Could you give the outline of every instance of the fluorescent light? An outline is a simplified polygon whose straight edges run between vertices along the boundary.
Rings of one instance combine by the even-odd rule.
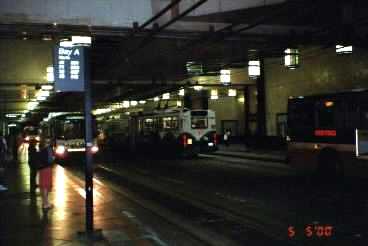
[[[170,99],[170,93],[164,93],[162,96],[163,99],[166,100]]]
[[[250,60],[248,63],[248,76],[251,78],[256,78],[260,76],[260,61],[258,60]]]
[[[231,83],[231,70],[220,70],[220,82],[224,84],[227,84]]]
[[[72,43],[76,45],[91,45],[92,42],[92,38],[89,36],[72,36]]]
[[[238,94],[237,93],[236,89],[229,89],[228,92],[228,96],[230,96],[234,97]]]
[[[52,90],[53,89],[53,85],[42,85],[41,88],[43,90]]]

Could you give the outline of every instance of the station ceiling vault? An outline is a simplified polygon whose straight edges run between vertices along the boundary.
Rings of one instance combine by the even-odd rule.
[[[363,47],[367,45],[368,2],[364,0],[349,1],[345,0],[328,0],[322,1],[312,0],[258,1],[257,5],[251,5],[251,1],[232,1],[232,6],[225,6],[226,1],[216,0],[180,1],[164,1],[154,13],[143,21],[142,18],[133,19],[130,26],[102,25],[89,25],[81,23],[62,23],[35,21],[9,15],[0,11],[0,39],[9,40],[39,41],[56,43],[60,39],[74,35],[90,35],[93,39],[91,54],[91,74],[94,98],[96,105],[105,103],[110,100],[116,100],[135,97],[139,99],[156,95],[193,82],[186,70],[186,62],[193,61],[200,63],[207,68],[207,73],[215,73],[224,67],[245,67],[251,52],[264,57],[281,57],[285,48],[300,45],[317,45],[327,47],[333,46],[338,42]],[[0,80],[0,110],[4,113],[18,112],[24,109],[27,99],[21,99],[22,85],[36,90],[43,82],[37,81],[11,83]],[[65,108],[72,110],[78,109],[83,105],[70,103],[73,98],[82,96],[71,93],[51,96],[48,101],[42,103],[38,111],[43,112]],[[223,4],[224,8],[212,8]],[[94,9],[96,12],[105,10]],[[153,7],[155,1],[151,1]],[[185,3],[185,7],[180,8]]]

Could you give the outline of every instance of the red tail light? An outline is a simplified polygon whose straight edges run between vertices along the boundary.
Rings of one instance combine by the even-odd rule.
[[[314,135],[320,137],[336,137],[336,130],[322,130],[318,129],[314,131]]]
[[[185,148],[187,145],[187,137],[188,136],[184,135],[182,137],[182,143]]]
[[[217,140],[217,135],[215,132],[213,137],[214,141],[213,139],[214,142],[214,145],[217,145],[218,139]]]

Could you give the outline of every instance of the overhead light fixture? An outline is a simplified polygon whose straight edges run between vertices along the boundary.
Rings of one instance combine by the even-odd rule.
[[[43,85],[42,84],[41,89],[45,91],[46,90],[53,90],[53,85]]]
[[[54,69],[52,65],[51,65],[47,67],[46,69],[47,75],[46,73],[46,78],[48,82],[54,82]]]
[[[170,99],[170,93],[165,93],[162,95],[162,99],[166,100]]]
[[[296,69],[299,65],[299,50],[294,48],[289,48],[284,51],[284,65],[289,69]]]
[[[48,34],[44,34],[43,36],[42,34],[42,40],[45,41],[52,41],[53,40],[52,36]]]
[[[92,42],[92,37],[88,36],[72,36],[71,43],[72,41],[73,45],[90,46],[91,46]]]
[[[229,85],[231,82],[231,70],[223,69],[224,70],[220,70],[220,82],[225,85]]]
[[[336,53],[339,54],[351,54],[353,51],[353,46],[349,45],[350,46],[340,45],[336,45]]]
[[[203,74],[203,65],[200,63],[192,61],[188,61],[187,63],[186,61],[186,66],[187,74],[193,76],[199,75]]]
[[[258,78],[260,75],[260,61],[258,60],[251,60],[249,61],[248,62],[248,74],[249,78],[254,79]]]
[[[198,86],[193,86],[194,90],[198,91],[202,90],[203,86],[197,85]]]
[[[27,107],[27,109],[31,111],[35,109],[38,105],[39,103],[35,101],[30,101],[32,102],[28,102]]]
[[[237,90],[235,89],[229,89],[228,92],[228,96],[235,97],[237,94]]]
[[[128,101],[123,101],[123,108],[129,108],[130,104],[130,102]]]
[[[212,88],[211,93],[210,99],[215,100],[219,99],[218,98],[218,90],[217,89],[213,89]]]

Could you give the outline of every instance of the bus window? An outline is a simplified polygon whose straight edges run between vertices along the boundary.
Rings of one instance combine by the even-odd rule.
[[[288,117],[287,121],[288,129],[288,135],[293,137],[297,137],[310,136],[314,130],[315,124],[314,120],[315,118],[314,109],[314,105],[312,102],[296,100],[290,100],[288,107]]]
[[[154,122],[152,118],[147,118],[145,119],[144,120],[144,129],[145,131],[149,131],[153,129],[154,127]]]
[[[178,127],[178,121],[177,117],[163,117],[163,128],[166,129],[177,129]]]
[[[317,107],[316,127],[317,128],[326,129],[330,128],[335,129],[336,127],[335,116],[336,106],[333,104],[328,104],[333,102],[329,101],[323,102]]]

